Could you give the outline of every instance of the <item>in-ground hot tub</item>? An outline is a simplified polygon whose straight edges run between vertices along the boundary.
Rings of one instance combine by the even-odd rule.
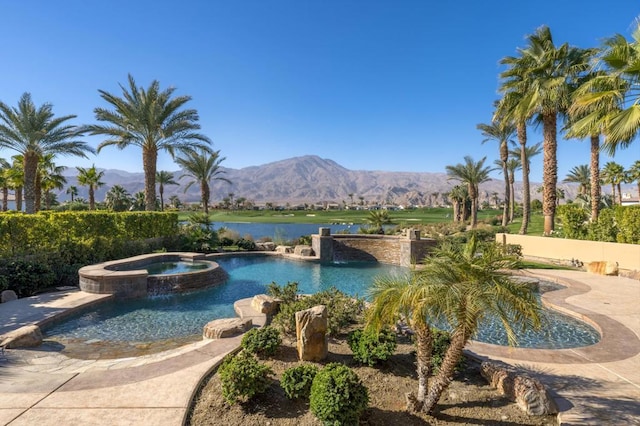
[[[215,262],[207,260],[204,254],[183,252],[147,254],[124,259],[86,266],[79,270],[79,282],[81,290],[92,293],[107,294],[113,294],[117,298],[131,298],[201,289],[220,284],[226,280],[227,276],[226,272]],[[160,271],[154,274],[154,270]]]

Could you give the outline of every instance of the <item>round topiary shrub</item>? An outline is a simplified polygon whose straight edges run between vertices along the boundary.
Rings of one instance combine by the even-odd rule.
[[[369,400],[367,388],[362,383],[356,373],[345,365],[337,363],[330,363],[317,374],[312,384],[310,396],[310,408],[314,415],[324,423],[334,425],[357,425],[360,415],[367,407]]]
[[[242,348],[251,353],[261,356],[270,356],[275,354],[282,341],[279,331],[273,327],[269,326],[259,328],[254,328],[250,330],[243,336],[241,344]]]
[[[368,330],[355,330],[348,335],[347,341],[356,361],[364,365],[372,366],[376,364],[380,361],[386,361],[395,351],[397,346],[396,339],[396,335],[392,332],[388,330],[383,330],[379,332]]]
[[[302,398],[309,398],[313,381],[319,370],[317,366],[310,364],[305,364],[293,367],[292,367],[284,371],[280,383],[286,395],[289,399]]]
[[[227,356],[220,367],[218,373],[222,383],[222,393],[223,397],[228,404],[232,405],[240,401],[247,400],[257,394],[264,393],[269,386],[270,381],[269,378],[274,372],[267,366],[258,362],[254,355],[246,351],[242,351],[235,356]]]

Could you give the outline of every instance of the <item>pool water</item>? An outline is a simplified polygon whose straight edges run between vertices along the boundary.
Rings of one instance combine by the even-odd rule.
[[[228,257],[215,260],[230,274],[227,282],[219,286],[191,293],[173,294],[105,303],[89,311],[78,314],[46,330],[46,336],[63,341],[81,341],[154,342],[191,336],[195,338],[201,335],[203,326],[208,322],[216,318],[234,317],[233,302],[266,292],[266,286],[272,282],[283,285],[289,282],[298,282],[300,293],[314,293],[334,286],[346,293],[355,296],[366,296],[367,289],[378,275],[403,274],[408,269],[395,266],[372,263],[352,263],[321,265],[316,263],[289,261],[284,259],[268,257]],[[567,348],[591,345],[599,341],[599,335],[594,329],[584,323],[550,310],[545,310],[545,324],[540,331],[517,334],[519,346],[533,348]],[[474,339],[484,342],[507,345],[506,335],[497,321],[488,320]]]
[[[147,265],[144,269],[151,275],[172,274],[176,274],[206,269],[210,267],[209,264],[201,262],[188,262],[182,261],[176,262],[169,261],[165,262],[158,262]]]

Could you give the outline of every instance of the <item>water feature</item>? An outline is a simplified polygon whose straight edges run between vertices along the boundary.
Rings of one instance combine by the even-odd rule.
[[[316,263],[288,261],[284,259],[268,257],[227,257],[215,259],[229,274],[228,280],[220,286],[189,293],[165,295],[135,300],[124,300],[103,305],[69,319],[47,330],[46,334],[57,339],[144,342],[191,336],[199,338],[203,325],[212,319],[234,316],[233,303],[237,300],[265,292],[266,286],[273,281],[283,285],[290,281],[298,282],[301,293],[314,293],[334,286],[351,295],[365,295],[368,287],[377,275],[404,273],[405,268],[373,263],[352,263],[321,265]],[[564,348],[585,346],[595,343],[600,339],[598,333],[586,324],[553,311],[545,311],[546,325],[542,331],[519,334],[519,346],[541,348]],[[489,322],[484,324],[476,339],[487,343],[507,344],[499,324]]]
[[[313,234],[317,234],[320,227],[330,228],[332,234],[341,233],[347,233],[356,234],[360,226],[356,224],[313,224],[291,223],[263,223],[241,222],[214,222],[214,229],[219,229],[223,227],[233,231],[237,232],[242,236],[249,234],[256,240],[265,237],[271,238],[274,241],[280,242],[293,240],[302,236],[307,236]]]

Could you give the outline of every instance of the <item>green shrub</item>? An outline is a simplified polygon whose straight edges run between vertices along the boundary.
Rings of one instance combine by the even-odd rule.
[[[344,327],[357,321],[359,315],[363,312],[364,304],[364,300],[352,297],[333,287],[327,290],[297,299],[293,302],[281,304],[279,313],[273,319],[273,325],[281,329],[284,333],[291,334],[295,333],[295,312],[305,310],[317,305],[326,305],[328,313],[328,334],[332,336],[337,336]]]
[[[441,330],[436,328],[431,329],[434,341],[433,347],[432,358],[431,360],[433,369],[436,373],[438,369],[439,369],[444,358],[446,352],[451,342],[451,337],[449,332]],[[460,361],[456,367],[456,371],[464,368],[464,358],[460,360]]]
[[[561,224],[562,233],[566,238],[575,239],[586,239],[587,235],[587,222],[589,218],[588,212],[578,204],[566,204],[557,207],[557,216]]]
[[[286,369],[283,373],[280,384],[286,395],[289,399],[303,398],[307,399],[310,395],[312,383],[319,370],[318,367],[312,364],[304,364],[297,366]]]
[[[259,328],[254,328],[250,330],[243,336],[241,344],[242,348],[251,353],[261,356],[270,356],[275,354],[282,341],[279,331],[275,328],[270,326]]]
[[[270,377],[274,373],[269,367],[259,362],[252,353],[242,351],[234,356],[227,356],[220,367],[218,372],[222,383],[222,394],[225,401],[230,405],[250,399],[257,394],[264,393],[269,386]]]
[[[314,415],[326,425],[357,425],[361,414],[367,407],[369,400],[367,388],[362,383],[356,373],[345,365],[337,363],[330,363],[317,374],[312,384],[310,396],[310,408]]]
[[[616,242],[619,229],[617,223],[614,209],[607,208],[601,210],[598,216],[598,220],[589,224],[588,233],[590,240],[608,242]]]
[[[267,286],[267,294],[275,298],[280,299],[282,304],[293,303],[298,299],[298,282],[287,282],[287,284],[283,286],[279,286],[277,283],[273,282]]]
[[[380,333],[372,330],[355,330],[348,335],[347,341],[350,348],[354,355],[354,359],[360,363],[365,365],[372,366],[381,361],[386,361],[395,351],[397,346],[395,333],[389,330],[382,330]]]
[[[236,244],[239,248],[250,251],[255,250],[256,246],[255,242],[251,240],[242,238],[238,240]]]
[[[32,296],[43,290],[48,289],[56,285],[56,276],[48,260],[46,255],[32,255],[24,258],[8,259],[3,259],[0,263],[0,284],[3,288],[14,290],[19,297],[27,297]]]
[[[632,206],[619,207],[621,217],[619,221],[620,227],[620,231],[617,236],[617,242],[632,244],[640,244],[640,205],[634,205]]]

